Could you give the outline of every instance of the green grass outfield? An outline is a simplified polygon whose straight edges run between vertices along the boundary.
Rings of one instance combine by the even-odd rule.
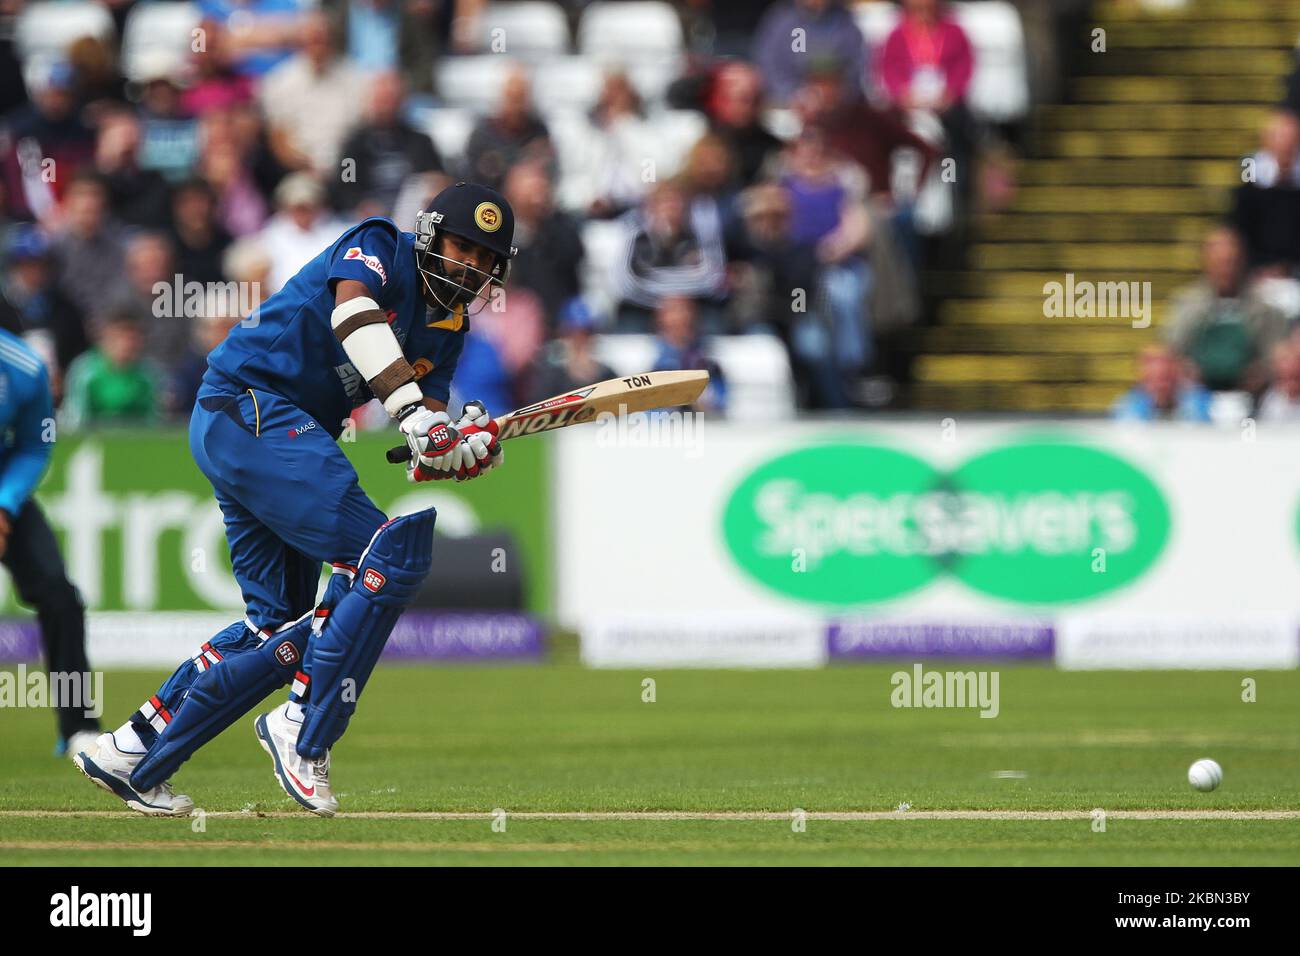
[[[590,671],[568,663],[529,667],[383,668],[371,682],[349,735],[335,748],[332,778],[344,815],[328,821],[301,814],[278,787],[246,717],[185,765],[174,782],[210,814],[200,821],[144,819],[86,781],[68,761],[52,758],[53,722],[48,711],[0,709],[0,862],[14,864],[438,864],[697,864],[1300,865],[1300,672],[1064,672],[1038,667],[1000,667],[1000,716],[984,720],[973,710],[897,710],[890,705],[892,666],[853,666],[811,671]],[[106,723],[116,724],[157,686],[161,673],[116,671],[106,675]],[[1225,782],[1214,794],[1195,793],[1186,782],[1187,765],[1209,755],[1224,766]],[[1258,702],[1241,702],[1241,680],[1256,679]],[[1089,811],[1107,810],[1106,832],[1095,832]],[[645,677],[656,679],[656,702],[641,701]],[[791,825],[795,807],[809,814],[802,833]],[[1194,818],[1141,818],[1192,812]],[[982,811],[950,819],[943,811]]]

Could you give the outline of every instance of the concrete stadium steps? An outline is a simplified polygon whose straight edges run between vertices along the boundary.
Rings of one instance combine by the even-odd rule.
[[[1042,242],[1034,243],[981,243],[973,244],[969,251],[969,264],[977,270],[1022,268],[1070,271],[1082,273],[1092,270],[1150,269],[1155,270],[1196,270],[1199,260],[1199,242],[1170,245],[1159,243],[1123,244]]]
[[[925,330],[922,334],[926,350],[934,354],[973,352],[995,355],[1021,355],[1033,352],[1045,354],[1071,354],[1093,356],[1118,356],[1130,361],[1135,351],[1152,338],[1152,329],[1134,329],[1125,319],[1112,319],[1105,325],[1079,320],[1063,320],[1049,328],[1032,320],[991,329],[987,328],[952,326]]]
[[[1073,212],[1118,213],[1155,213],[1178,214],[1219,212],[1224,206],[1222,197],[1193,185],[1172,185],[1161,187],[1097,187],[1023,186],[1017,192],[1013,212],[1069,213]]]
[[[943,303],[939,311],[941,325],[921,331],[922,336],[935,334],[948,329],[975,328],[976,334],[984,333],[993,338],[1004,326],[1015,326],[1037,329],[1048,335],[1061,328],[1075,330],[1086,328],[1109,329],[1130,329],[1132,322],[1123,318],[1081,318],[1074,316],[1048,316],[1044,314],[1044,301],[1042,295],[1031,297],[1006,297],[967,299],[953,298]],[[1153,283],[1152,294],[1153,324],[1157,324],[1171,300],[1161,296]],[[971,351],[979,351],[977,337],[963,340],[971,344]],[[930,341],[939,342],[944,340],[936,338]]]
[[[1036,113],[1009,210],[972,219],[966,269],[927,274],[925,292],[940,299],[935,327],[915,331],[908,340],[915,351],[911,402],[922,409],[1101,412],[1133,381],[1135,352],[1156,338],[1173,292],[1196,277],[1201,237],[1228,209],[1231,190],[1240,183],[1241,161],[1257,149],[1258,132],[1294,61],[1292,44],[1300,34],[1300,0],[1192,0],[1182,9],[1152,11],[1128,0],[1097,0],[1091,25],[1107,30],[1107,52],[1083,57],[1071,82],[1073,103],[1043,107]],[[1086,319],[1044,316],[1044,285],[1063,281],[1072,272],[1077,282],[1151,282],[1153,328],[1134,329],[1126,317]]]
[[[1048,384],[1077,382],[1098,384],[1107,383],[1123,386],[1131,382],[1134,369],[1133,356],[1083,355],[982,355],[930,355],[922,359],[927,382],[950,384],[979,384],[987,382]],[[1112,389],[1112,399],[1119,391]]]
[[[1005,271],[931,273],[927,279],[927,290],[948,298],[966,297],[977,298],[1010,299],[1016,298],[1035,299],[1041,305],[1046,283],[1063,282],[1067,272],[1076,270],[1030,271]],[[1165,292],[1184,284],[1196,275],[1188,270],[1145,270],[1140,272],[1112,272],[1105,275],[1084,275],[1076,272],[1076,279],[1115,282],[1151,281],[1153,294],[1159,300]]]
[[[1183,182],[1205,187],[1232,187],[1240,182],[1241,170],[1239,164],[1218,159],[1207,160],[1185,159],[1135,159],[1115,158],[1091,161],[1068,158],[1037,161],[1025,166],[1020,177],[1021,185],[1028,186],[1140,186],[1150,189],[1165,186],[1172,182]]]
[[[1283,76],[1188,76],[1162,77],[1135,75],[1131,76],[1090,76],[1077,79],[1075,85],[1076,97],[1083,102],[1108,103],[1144,103],[1156,105],[1178,103],[1247,103],[1279,99],[1283,92]]]
[[[1092,105],[1068,104],[1043,106],[1035,116],[1038,126],[1046,130],[1084,131],[1134,130],[1146,132],[1159,131],[1193,131],[1213,132],[1227,129],[1253,133],[1267,114],[1268,106],[1259,104],[1226,106],[1214,104],[1177,104],[1158,110],[1127,104],[1117,104],[1101,111]]]
[[[1111,383],[1098,384],[1075,382],[1059,384],[979,382],[954,385],[943,383],[923,382],[914,386],[913,394],[916,407],[944,413],[965,411],[1006,410],[1040,413],[1101,413],[1111,406],[1121,390]]]
[[[976,217],[973,230],[984,241],[997,242],[1143,243],[1160,242],[1176,243],[1199,242],[1205,231],[1215,223],[1215,217],[1172,217],[1157,215],[1139,215],[1105,218],[1083,214],[1032,215],[1025,214],[1011,216],[985,215]]]
[[[1228,168],[1240,161],[1243,132],[1235,130],[1218,132],[1189,130],[1147,132],[1123,131],[1043,132],[1032,137],[1031,146],[1041,154],[1055,154],[1069,158],[1089,159],[1116,158],[1160,158],[1176,155],[1193,160],[1214,158]],[[1251,129],[1256,129],[1261,124],[1255,123]]]

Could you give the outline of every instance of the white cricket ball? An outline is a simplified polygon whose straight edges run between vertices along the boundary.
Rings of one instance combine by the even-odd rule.
[[[1202,758],[1194,762],[1190,767],[1188,773],[1188,781],[1196,790],[1206,792],[1215,790],[1222,783],[1223,771],[1219,764],[1214,760],[1207,758]]]

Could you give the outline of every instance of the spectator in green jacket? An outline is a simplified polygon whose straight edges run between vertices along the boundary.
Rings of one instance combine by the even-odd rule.
[[[143,357],[143,335],[139,321],[127,313],[113,313],[102,323],[96,346],[76,359],[69,368],[66,379],[63,411],[66,426],[73,429],[114,425],[147,425],[159,420],[161,391],[155,370]]]

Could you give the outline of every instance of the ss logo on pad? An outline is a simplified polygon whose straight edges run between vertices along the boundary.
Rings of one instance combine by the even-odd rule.
[[[379,592],[386,582],[385,576],[379,571],[372,569],[367,569],[363,576],[362,582],[365,587],[373,593]]]
[[[299,659],[299,655],[296,647],[290,641],[285,641],[277,647],[274,653],[277,659],[284,665],[291,665],[297,663]]]

